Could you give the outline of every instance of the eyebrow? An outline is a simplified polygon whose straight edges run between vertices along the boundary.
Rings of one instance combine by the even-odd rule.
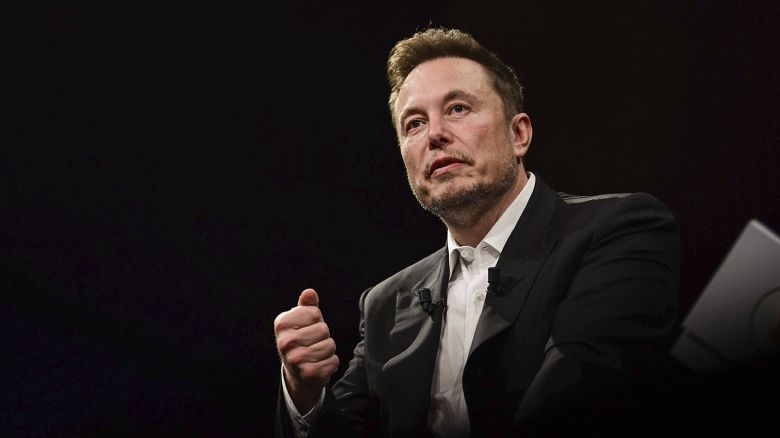
[[[445,102],[457,99],[477,100],[477,96],[472,93],[459,89],[453,89],[444,95],[442,101]],[[419,113],[423,111],[417,107],[411,107],[403,110],[398,118],[398,122],[402,123],[405,118],[414,113]]]
[[[476,99],[476,95],[475,95],[464,90],[455,89],[448,92],[444,97],[443,101],[448,101],[461,98],[464,99]]]

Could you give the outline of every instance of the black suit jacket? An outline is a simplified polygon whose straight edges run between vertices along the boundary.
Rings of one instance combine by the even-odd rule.
[[[671,213],[656,199],[644,193],[580,197],[556,193],[537,176],[535,191],[498,259],[503,293],[486,297],[463,375],[463,385],[473,436],[492,436],[514,431],[530,433],[533,427],[572,424],[603,417],[604,412],[625,412],[628,391],[651,378],[653,368],[665,360],[670,335],[676,326],[679,242],[677,225]],[[431,289],[434,301],[446,295],[449,268],[447,250],[443,248],[364,292],[360,299],[361,337],[345,375],[330,390],[310,437],[354,434],[360,436],[425,436],[435,358],[441,333],[442,311],[429,315],[422,310],[415,291],[424,287]],[[277,435],[289,434],[288,416],[281,398],[277,418]]]

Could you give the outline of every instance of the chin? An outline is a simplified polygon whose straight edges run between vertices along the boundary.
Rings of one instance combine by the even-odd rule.
[[[474,185],[470,186],[454,187],[450,189],[436,193],[430,194],[427,197],[426,204],[430,206],[448,206],[451,208],[461,206],[465,204],[471,204],[474,200],[474,193],[479,190]]]

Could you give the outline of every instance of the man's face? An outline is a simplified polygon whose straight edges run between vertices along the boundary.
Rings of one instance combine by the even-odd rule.
[[[517,115],[510,124],[505,117],[503,103],[491,84],[489,75],[480,64],[467,59],[450,57],[431,60],[418,65],[407,77],[400,89],[395,109],[397,117],[396,130],[410,186],[421,205],[447,221],[448,212],[494,201],[506,193],[516,182],[521,158],[528,146],[519,147],[513,128]]]

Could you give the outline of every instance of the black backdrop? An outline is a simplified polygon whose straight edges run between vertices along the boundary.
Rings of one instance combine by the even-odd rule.
[[[0,139],[0,359],[0,430],[15,434],[166,433],[261,435],[268,433],[279,377],[271,324],[276,314],[294,305],[300,289],[317,287],[344,365],[356,340],[359,292],[444,244],[444,226],[418,208],[408,190],[386,107],[385,58],[393,43],[430,23],[466,29],[516,69],[524,81],[535,134],[527,165],[558,190],[575,193],[647,191],[666,202],[681,223],[683,242],[681,309],[688,310],[750,217],[780,231],[777,130],[777,9],[773,2],[645,2],[641,4],[513,2],[513,7],[463,1],[369,6],[304,4],[223,6],[118,4],[80,5],[39,2],[2,14],[4,120]]]

